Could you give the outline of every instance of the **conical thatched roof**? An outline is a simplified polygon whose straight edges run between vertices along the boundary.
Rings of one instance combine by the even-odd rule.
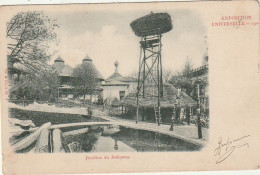
[[[65,64],[64,60],[59,56],[58,58],[54,60],[54,65],[53,63],[52,68],[53,66],[59,75],[60,76],[72,76],[73,68],[70,66]]]
[[[90,69],[91,69],[96,72],[97,76],[97,80],[98,79],[102,81],[105,79],[103,77],[98,70],[92,62],[92,60],[88,55],[82,60],[82,64],[84,64],[88,66],[89,68]]]
[[[165,84],[167,85],[164,85],[164,95],[162,99],[161,100],[161,108],[170,108],[175,106],[173,105],[175,105],[178,92],[178,90],[173,86],[169,84]],[[140,108],[141,107],[151,108],[158,104],[158,100],[156,96],[146,96],[144,99],[140,94],[139,99]],[[179,99],[179,103],[178,104],[182,107],[192,106],[196,105],[196,102],[189,96],[185,93],[184,92],[180,92]],[[126,106],[131,107],[136,107],[137,105],[136,94],[130,94],[122,99],[121,103]]]

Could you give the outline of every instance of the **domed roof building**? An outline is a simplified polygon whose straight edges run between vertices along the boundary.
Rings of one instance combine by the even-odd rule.
[[[74,69],[70,66],[65,64],[64,60],[59,56],[58,58],[54,60],[54,62],[53,66],[59,75],[59,76],[68,77],[72,76],[73,70]]]
[[[58,93],[58,97],[65,97],[71,98],[73,97],[72,93],[73,94],[74,87],[72,86],[72,82],[73,76],[72,78],[73,68],[70,66],[65,64],[64,60],[59,56],[59,57],[54,60],[54,64],[52,66],[56,71],[58,73],[59,83]]]
[[[114,64],[114,65],[116,68],[115,67],[115,72],[107,78],[107,81],[117,79],[119,79],[123,77],[122,75],[118,73],[118,69],[119,63],[117,60]]]
[[[91,58],[87,55],[84,59],[83,59],[81,64],[85,64],[88,68],[93,70],[96,74],[97,75],[97,79],[101,81],[104,81],[104,78],[103,77],[97,69],[93,63]]]
[[[73,67],[69,66],[70,65],[65,64],[65,62],[60,56],[54,60],[54,64],[52,66],[56,71],[58,74],[60,86],[59,87],[58,97],[69,98],[74,98],[74,96],[78,89],[76,89],[73,85],[73,79],[75,78],[73,75]],[[82,64],[85,64],[87,68],[92,70],[96,73],[98,81],[101,82],[104,80],[103,76],[102,76],[93,63],[91,58],[88,56],[86,56],[82,61],[81,65]],[[101,85],[99,82],[97,89],[98,91],[102,91]]]
[[[102,82],[103,94],[103,100],[105,100],[108,98],[116,98],[119,100],[120,100],[125,96],[135,91],[137,86],[137,79],[127,76],[123,76],[119,73],[118,69],[119,63],[118,61],[115,61],[114,65],[115,67],[115,69],[114,73],[107,78],[103,84]]]

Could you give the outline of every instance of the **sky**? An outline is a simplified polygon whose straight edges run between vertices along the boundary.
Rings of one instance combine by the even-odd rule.
[[[137,70],[139,61],[140,48],[139,44],[140,38],[135,35],[130,26],[130,23],[134,20],[150,13],[153,9],[145,9],[147,10],[128,11],[124,12],[108,11],[84,11],[51,13],[47,15],[56,19],[60,27],[56,31],[60,42],[57,48],[57,52],[54,56],[50,63],[51,65],[56,57],[61,56],[65,62],[67,64],[73,67],[81,63],[84,58],[88,55],[92,60],[94,64],[105,79],[115,71],[114,62],[117,60],[119,64],[118,70],[121,75],[129,75]],[[206,29],[198,13],[187,9],[176,9],[178,10],[164,11],[159,12],[166,12],[172,17],[173,28],[170,32],[163,34],[162,41],[162,59],[163,69],[171,70],[173,72],[180,71],[188,58],[194,67],[195,68],[201,66],[202,62],[202,57],[206,50],[205,37],[207,33]],[[155,13],[158,11],[152,11]]]

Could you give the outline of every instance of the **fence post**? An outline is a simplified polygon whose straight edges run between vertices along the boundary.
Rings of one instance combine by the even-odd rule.
[[[25,106],[25,95],[23,98],[23,106]]]

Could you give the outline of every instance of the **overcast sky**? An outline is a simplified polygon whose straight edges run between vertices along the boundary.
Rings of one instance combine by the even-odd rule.
[[[130,27],[130,23],[134,20],[145,15],[149,14],[151,10],[148,9],[144,11],[129,11],[121,13],[113,12],[89,11],[69,12],[55,13],[47,14],[50,16],[56,18],[60,26],[57,32],[60,41],[57,54],[53,58],[60,56],[64,59],[65,63],[74,67],[76,65],[81,63],[82,59],[88,55],[102,75],[106,78],[114,72],[114,63],[117,59],[119,63],[119,72],[123,75],[129,75],[138,68],[138,62],[140,50],[139,47],[139,42],[140,38],[135,35]],[[174,72],[182,68],[187,58],[188,57],[195,68],[202,64],[202,57],[205,52],[206,45],[205,44],[206,29],[198,13],[194,11],[183,9],[185,10],[180,10],[164,11],[170,14],[173,24],[173,30],[163,35],[162,42],[162,60],[164,69],[170,69]],[[51,62],[53,63],[54,58]],[[155,13],[158,11],[153,11]]]

